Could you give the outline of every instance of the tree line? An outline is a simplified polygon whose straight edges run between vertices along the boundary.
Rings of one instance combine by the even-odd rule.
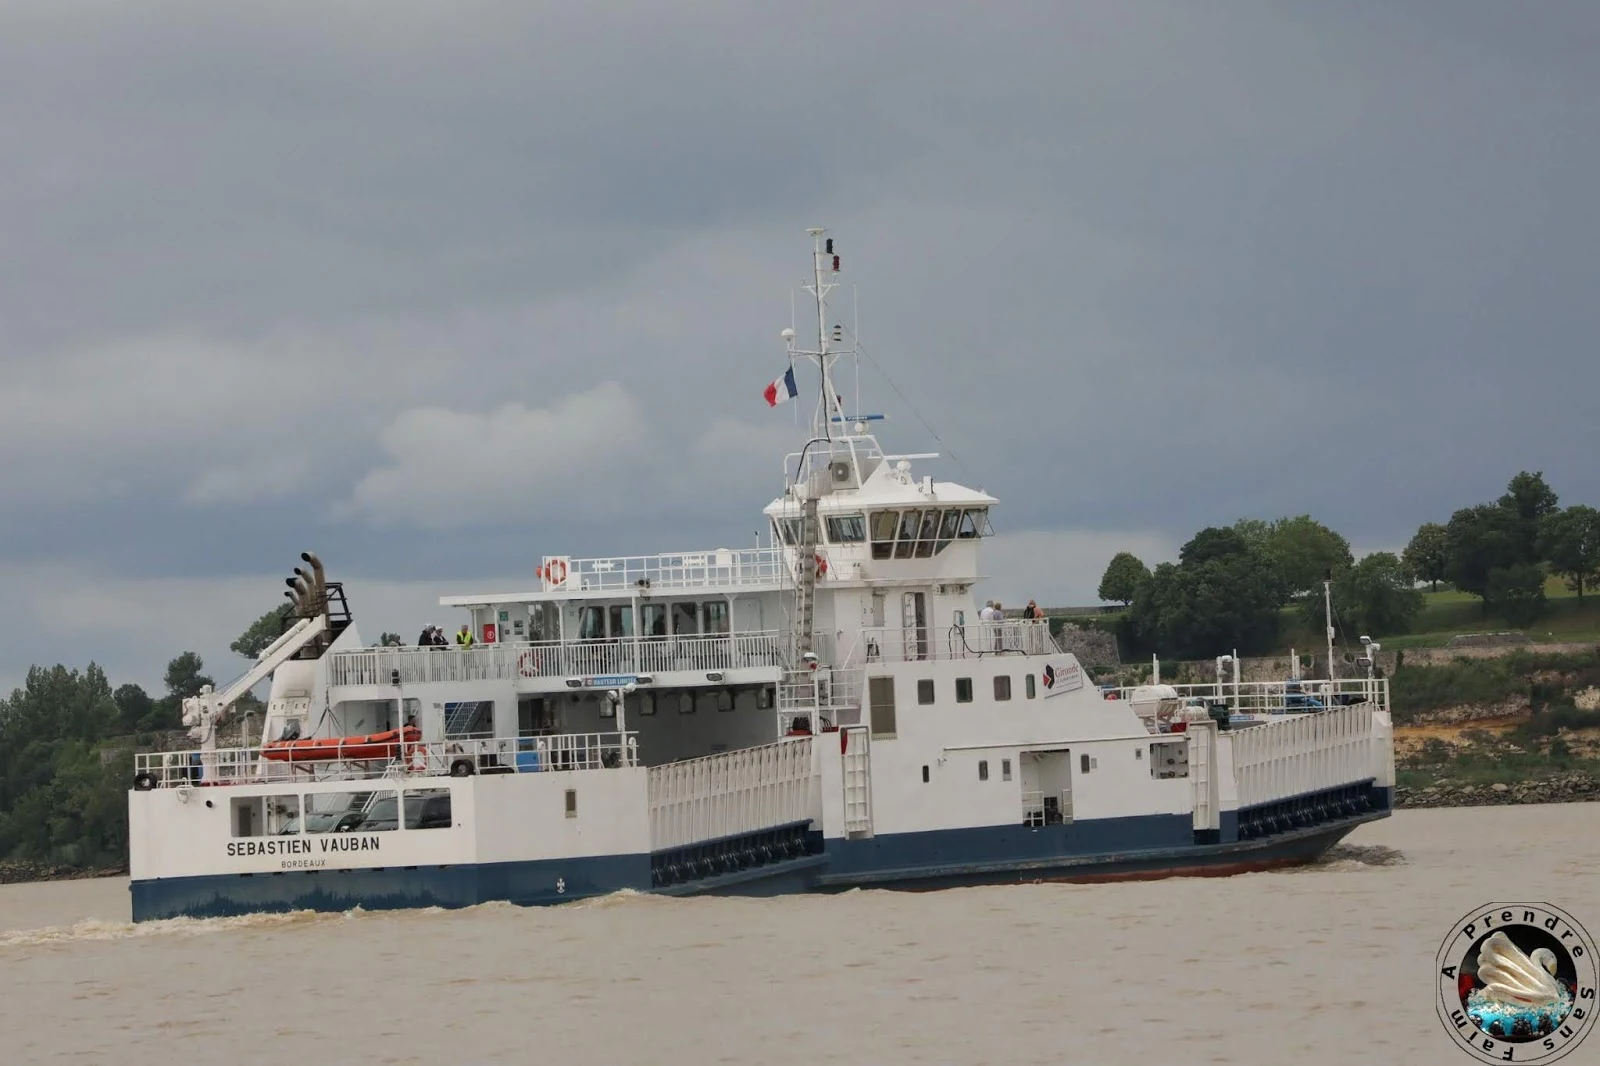
[[[0,699],[0,858],[82,868],[116,868],[127,860],[127,792],[133,776],[133,751],[162,741],[161,734],[181,729],[182,700],[213,684],[200,655],[187,650],[169,661],[163,679],[164,693],[153,696],[137,683],[114,686],[101,667],[91,662],[83,671],[63,665],[30,668],[23,685]],[[260,702],[248,694],[234,705],[236,715],[260,710]],[[251,658],[273,638],[269,637],[246,656]],[[240,651],[244,637],[233,646]]]
[[[1131,654],[1159,653],[1182,658],[1206,658],[1232,650],[1255,655],[1278,648],[1290,606],[1319,634],[1324,620],[1322,582],[1329,577],[1337,622],[1361,633],[1377,636],[1405,633],[1425,605],[1419,582],[1437,589],[1440,581],[1479,598],[1485,612],[1517,625],[1531,622],[1544,612],[1546,574],[1562,576],[1579,598],[1600,579],[1600,512],[1584,504],[1563,508],[1540,472],[1516,474],[1499,500],[1457,510],[1445,524],[1424,523],[1401,554],[1374,552],[1356,561],[1346,538],[1307,514],[1270,521],[1243,518],[1231,526],[1202,529],[1181,548],[1177,563],[1162,563],[1152,571],[1132,553],[1118,552],[1105,570],[1097,594],[1127,608],[1115,624],[1119,643]]]

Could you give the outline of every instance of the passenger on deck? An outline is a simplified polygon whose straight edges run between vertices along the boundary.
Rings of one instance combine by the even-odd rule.
[[[1004,650],[1003,645],[1004,628],[996,624],[994,631],[994,651],[999,652]],[[1001,601],[994,601],[992,620],[996,623],[1002,622],[1005,618]]]
[[[1023,618],[1030,621],[1037,620],[1041,620],[1045,617],[1042,609],[1036,604],[1035,600],[1030,598],[1023,612]]]
[[[433,646],[435,642],[434,637],[435,627],[428,625],[422,631],[418,639],[417,643],[419,647],[424,647]]]
[[[456,636],[456,644],[461,647],[467,647],[471,646],[475,643],[475,639],[468,625],[463,624]]]

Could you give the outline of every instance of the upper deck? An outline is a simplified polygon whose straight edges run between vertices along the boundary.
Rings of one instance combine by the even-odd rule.
[[[577,596],[624,598],[656,592],[690,590],[715,593],[729,591],[779,591],[793,586],[794,575],[781,547],[721,549],[648,555],[577,558],[566,556],[546,556],[539,568],[540,587],[535,591],[440,597],[441,606],[460,607],[561,600]]]

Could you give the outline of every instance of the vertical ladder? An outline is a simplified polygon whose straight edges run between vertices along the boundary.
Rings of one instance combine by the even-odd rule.
[[[794,640],[795,654],[799,656],[812,651],[814,628],[813,620],[817,565],[816,550],[820,535],[817,498],[808,491],[802,503],[800,540],[797,546],[797,560],[799,568]]]
[[[844,741],[844,750],[841,757],[844,811],[844,827],[847,838],[856,839],[872,836],[870,792],[870,730],[864,726],[851,726],[840,731]]]
[[[1189,775],[1193,790],[1193,829],[1197,843],[1217,843],[1220,830],[1219,792],[1215,769],[1218,726],[1215,721],[1189,721],[1186,728],[1189,747],[1187,754]]]

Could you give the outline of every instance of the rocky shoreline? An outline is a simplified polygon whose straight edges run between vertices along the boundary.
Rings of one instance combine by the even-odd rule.
[[[89,879],[127,875],[127,865],[93,868],[77,868],[27,860],[0,860],[0,884]]]
[[[1581,772],[1568,772],[1538,779],[1509,783],[1478,784],[1454,781],[1443,775],[1431,785],[1421,788],[1396,788],[1396,809],[1489,805],[1559,803],[1600,801],[1600,780]]]

